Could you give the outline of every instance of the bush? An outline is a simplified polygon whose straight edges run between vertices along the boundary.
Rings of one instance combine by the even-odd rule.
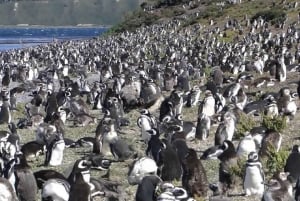
[[[268,176],[272,176],[274,173],[284,171],[284,167],[286,163],[286,161],[289,155],[289,151],[285,150],[279,150],[277,153],[275,147],[271,146],[269,146],[268,151],[268,157],[265,162],[265,167],[266,171],[264,171],[268,173]]]
[[[251,130],[252,128],[256,126],[256,122],[254,120],[252,116],[249,116],[242,112],[240,112],[239,115],[239,120],[236,126],[236,130],[235,135],[237,139],[239,139],[245,136],[245,134]]]
[[[281,9],[283,8],[274,8],[270,10],[268,10],[260,11],[255,14],[251,19],[252,21],[261,17],[266,21],[271,23],[272,25],[284,22],[286,18],[286,13]]]
[[[243,179],[245,174],[246,162],[247,162],[246,158],[239,158],[236,165],[231,167],[230,168],[229,173],[230,171],[230,175],[237,177],[241,179]]]
[[[266,127],[269,130],[273,130],[280,133],[281,132],[287,127],[287,120],[285,116],[280,116],[272,117],[265,115],[263,115],[262,126]]]

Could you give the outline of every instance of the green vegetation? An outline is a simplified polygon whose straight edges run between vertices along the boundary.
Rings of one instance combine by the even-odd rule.
[[[253,117],[242,112],[240,112],[239,115],[239,120],[236,126],[235,135],[237,139],[243,138],[247,132],[249,132],[255,125],[256,127],[256,123],[253,118]]]
[[[282,132],[286,127],[287,129],[287,120],[285,116],[269,117],[271,116],[263,115],[262,124],[265,127],[269,130],[273,130],[277,132]]]
[[[252,20],[257,19],[260,17],[265,20],[269,22],[273,25],[275,24],[282,23],[284,22],[286,18],[286,14],[284,10],[281,8],[273,8],[271,9],[265,10],[257,12],[252,18]]]
[[[268,151],[268,156],[266,160],[264,161],[264,165],[267,175],[271,177],[274,173],[285,170],[284,169],[284,167],[286,163],[286,161],[289,155],[289,151],[284,150],[280,150],[277,152],[275,148],[271,146],[269,146]]]

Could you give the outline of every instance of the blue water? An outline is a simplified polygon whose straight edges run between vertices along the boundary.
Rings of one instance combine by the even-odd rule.
[[[24,48],[51,42],[55,41],[70,40],[87,39],[92,37],[99,36],[107,30],[107,28],[99,27],[4,27],[0,29],[0,51],[4,51],[14,49]]]

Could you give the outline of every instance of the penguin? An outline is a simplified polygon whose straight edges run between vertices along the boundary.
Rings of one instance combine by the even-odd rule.
[[[196,151],[193,149],[189,149],[187,154],[183,162],[183,168],[182,185],[187,191],[189,196],[194,197],[205,197],[207,196],[208,188],[208,182],[205,169],[204,168],[200,160],[198,159]]]
[[[182,139],[175,139],[172,143],[172,145],[176,152],[180,162],[181,166],[182,166],[184,160],[187,154],[188,154],[189,148],[188,148],[186,140]]]
[[[295,201],[300,201],[300,177],[298,177],[297,180],[295,187]]]
[[[151,136],[150,140],[148,141],[148,145],[146,151],[146,156],[153,158],[156,163],[158,163],[160,160],[160,153],[164,147],[165,149],[166,147],[166,146],[159,138],[159,131],[156,129],[153,129],[146,131],[149,132]]]
[[[15,185],[15,189],[18,197],[20,201],[33,201],[37,200],[36,195],[38,190],[36,181],[33,172],[28,164],[24,155],[19,153],[16,157],[16,163],[13,169],[14,169],[14,173],[16,180]]]
[[[41,170],[34,172],[34,174],[37,184],[38,189],[42,189],[43,186],[46,181],[50,179],[56,179],[67,180],[64,175],[54,170],[48,169],[44,169],[46,170]]]
[[[134,160],[133,163],[129,166],[128,175],[128,181],[130,185],[135,185],[141,183],[143,177],[150,175],[157,175],[158,167],[155,161],[152,159],[148,157],[142,157]]]
[[[300,152],[299,145],[294,145],[291,152],[288,157],[285,164],[284,171],[284,172],[288,172],[290,173],[289,176],[293,179],[293,183],[294,181],[295,183],[300,176],[300,172],[298,166],[299,168],[300,162]]]
[[[242,158],[245,157],[245,158],[249,156],[248,155],[252,152],[256,152],[257,151],[256,149],[256,145],[252,135],[249,133],[247,133],[245,137],[240,141],[237,149],[237,153],[238,157]]]
[[[47,199],[54,200],[61,200],[68,201],[70,196],[70,189],[72,185],[76,182],[76,174],[80,173],[82,175],[85,182],[89,182],[90,180],[90,167],[91,163],[88,161],[83,159],[79,159],[77,160],[76,160],[71,169],[71,171],[67,178],[68,179],[65,179],[58,174],[57,177],[55,177],[49,176],[53,178],[51,178],[46,180],[43,185],[42,187],[41,196],[43,201],[49,200]],[[77,194],[77,195],[81,193],[78,189]],[[75,192],[72,196],[76,195]]]
[[[114,160],[104,158],[103,156],[95,155],[91,155],[86,157],[85,156],[85,160],[90,161],[91,163],[91,169],[101,170],[105,171],[103,170],[109,170],[109,168],[113,162],[119,162]]]
[[[215,100],[211,91],[207,90],[205,93],[205,97],[202,102],[199,106],[198,110],[198,114],[199,114],[203,113],[209,117],[213,116],[215,113]]]
[[[161,176],[160,176],[163,181],[169,181],[178,180],[180,179],[182,175],[182,171],[180,161],[176,151],[174,147],[165,140],[164,143],[166,146],[166,148],[162,149],[160,153],[160,159],[157,165],[161,167]]]
[[[85,181],[81,172],[77,172],[75,175],[75,182],[71,184],[69,195],[69,197],[68,201],[91,201],[91,188],[89,184]]]
[[[243,186],[245,193],[246,196],[254,195],[258,195],[261,198],[264,192],[264,177],[263,168],[261,163],[259,160],[258,154],[255,152],[250,152],[248,156],[248,161],[247,159],[244,177]]]
[[[1,188],[0,195],[0,199],[4,201],[18,201],[18,199],[13,187],[9,181],[7,179],[0,177],[0,190]]]
[[[5,68],[4,74],[2,78],[2,88],[8,88],[10,83],[10,72],[8,68]]]
[[[157,122],[155,118],[152,114],[150,114],[149,110],[145,109],[142,109],[140,112],[141,114],[139,118],[137,120],[137,124],[138,126],[141,130],[141,140],[145,143],[147,144],[151,137],[147,131],[152,129],[156,129],[157,127]]]
[[[10,110],[10,105],[9,98],[6,96],[4,96],[3,99],[3,103],[0,109],[0,124],[7,124],[11,123],[12,119],[11,111]]]
[[[198,117],[196,129],[196,132],[195,137],[198,139],[202,140],[206,140],[209,136],[209,134],[211,126],[211,121],[210,117],[208,117],[205,113],[201,113]]]
[[[271,146],[272,147],[274,148],[276,152],[278,152],[280,148],[282,140],[282,135],[279,133],[273,130],[267,130],[262,140],[261,147],[259,151],[259,155],[260,157],[264,157],[268,155],[268,150]]]
[[[263,195],[263,200],[266,201],[272,201],[276,200],[285,201],[294,201],[294,199],[292,193],[292,185],[288,179],[288,173],[280,172],[279,173],[275,173],[275,174],[271,180],[269,181],[267,185],[268,187],[265,191]]]
[[[143,178],[141,182],[138,186],[135,197],[135,201],[154,201],[156,200],[156,196],[155,193],[157,185],[161,182],[162,182],[161,180],[158,176],[154,175],[150,175]]]
[[[24,155],[27,161],[28,161],[33,158],[33,159],[38,157],[39,155],[43,154],[46,148],[47,147],[43,144],[40,144],[36,141],[27,142],[27,143],[23,145],[22,144],[21,151]]]
[[[46,144],[46,150],[47,148],[45,159],[45,165],[56,166],[57,166],[61,164],[63,159],[63,153],[65,148],[65,144],[62,134],[58,133],[54,139],[48,144]]]
[[[186,106],[189,107],[193,107],[197,106],[198,102],[199,103],[201,92],[200,88],[198,86],[194,86],[189,92],[187,96]]]
[[[235,148],[232,142],[228,140],[225,140],[222,145],[221,147],[223,150],[223,151],[218,157],[219,161],[220,159],[219,172],[219,176],[220,190],[221,194],[223,194],[227,193],[228,189],[232,188],[233,182],[234,182],[233,177],[230,172],[230,168],[236,165],[237,165],[237,156]]]
[[[235,129],[236,121],[236,117],[233,112],[228,111],[222,116],[223,122],[219,124],[219,125],[215,134],[215,145],[221,145],[224,141],[225,140],[229,140],[230,142],[233,138],[234,133]]]
[[[18,110],[17,107],[17,98],[15,93],[10,93],[10,99],[9,97],[10,103],[10,110]]]
[[[5,146],[1,151],[6,153],[2,156],[8,160],[9,160],[15,157],[15,154],[19,152],[20,150],[20,138],[17,132],[17,130],[15,124],[13,122],[8,125],[10,132],[10,134],[7,139],[5,143]]]
[[[116,130],[117,125],[115,120],[109,117],[103,117],[103,118],[98,124],[96,129],[95,138],[95,143],[93,146],[93,153],[106,155],[110,155],[112,154],[110,150],[110,143],[117,140],[119,136]]]
[[[157,201],[161,201],[176,200],[194,201],[196,201],[193,198],[189,197],[187,192],[184,188],[180,187],[170,186],[166,187],[168,188],[162,189],[162,193],[159,194],[157,198]],[[163,185],[165,185],[164,183]]]
[[[70,147],[78,147],[76,146],[85,147],[89,147],[93,148],[93,147],[96,142],[95,141],[95,137],[83,137],[79,139]]]
[[[128,145],[126,141],[123,139],[119,138],[115,140],[114,140],[109,143],[110,149],[111,152],[114,157],[118,159],[118,161],[123,161],[128,159],[133,156],[134,156],[134,151],[132,147]]]

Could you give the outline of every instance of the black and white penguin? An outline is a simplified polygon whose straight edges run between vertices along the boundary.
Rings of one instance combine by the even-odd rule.
[[[185,159],[184,158],[183,164],[183,168],[182,185],[187,191],[190,197],[204,197],[207,195],[208,189],[208,182],[205,169],[204,168],[201,161],[198,159],[196,151],[193,149],[189,149]]]
[[[281,146],[282,139],[282,135],[280,133],[273,130],[267,130],[262,140],[261,147],[259,151],[259,153],[260,157],[264,157],[268,155],[268,149],[272,147],[274,148],[276,152],[278,152]]]
[[[268,182],[267,187],[268,187],[265,191],[263,195],[263,201],[272,201],[276,200],[285,201],[294,201],[294,199],[292,191],[292,184],[289,180],[288,177],[289,173],[281,172],[277,173],[276,172],[272,179]]]
[[[205,93],[205,97],[199,106],[198,110],[198,114],[199,114],[203,113],[209,117],[213,116],[215,113],[215,100],[211,91],[207,90]]]
[[[233,112],[229,111],[227,111],[222,117],[223,121],[224,122],[220,123],[215,134],[215,145],[222,145],[225,139],[231,141],[233,138],[234,133],[235,129],[236,121],[236,117]]]
[[[291,116],[289,117],[292,118],[296,115],[297,110],[297,106],[295,102],[291,92],[289,88],[285,87],[281,89],[280,89],[279,93],[279,97],[277,101],[277,102],[279,113],[287,116]]]
[[[167,201],[171,200],[190,201],[195,201],[194,199],[189,196],[187,192],[184,188],[175,186],[170,183],[164,183],[160,185],[160,187],[159,191],[162,192],[158,195],[157,200],[158,201]]]
[[[34,172],[35,180],[36,178],[37,185],[39,189],[42,189],[43,186],[46,181],[50,179],[56,179],[67,180],[64,175],[54,170],[48,169],[44,169],[46,170],[41,170]]]
[[[160,153],[160,159],[158,165],[159,166],[161,167],[161,179],[164,181],[172,181],[176,179],[178,180],[181,178],[182,174],[181,164],[178,156],[176,151],[172,145],[170,144],[165,140],[164,143],[166,146],[166,148],[163,148]]]
[[[5,144],[4,148],[2,148],[1,152],[5,152],[4,153],[2,156],[8,160],[13,159],[15,156],[20,150],[20,138],[17,131],[15,124],[13,122],[8,125],[10,132],[10,133],[5,142]]]
[[[46,150],[47,148],[45,159],[45,165],[56,166],[60,165],[62,163],[63,159],[63,155],[65,147],[65,143],[62,134],[58,133],[54,139],[46,145]]]
[[[0,177],[0,187],[1,191],[0,192],[0,196],[1,200],[6,201],[18,201],[17,195],[16,194],[12,185],[7,179]]]
[[[10,69],[9,68],[5,68],[4,70],[4,74],[2,78],[2,88],[8,88],[10,83]]]
[[[70,187],[71,189],[72,184],[76,182],[76,174],[81,173],[85,182],[89,182],[90,180],[90,170],[91,162],[82,159],[78,159],[71,168],[70,173],[67,177],[67,179],[62,178],[59,174],[53,174],[58,176],[57,178],[50,176],[44,183],[42,187],[41,196],[43,201],[52,200],[61,200],[68,201],[69,199]],[[76,194],[74,194],[78,196],[81,192],[79,189]]]
[[[233,177],[230,172],[230,168],[236,165],[237,163],[237,156],[235,148],[232,142],[227,140],[225,140],[222,145],[221,147],[223,150],[223,151],[218,157],[219,161],[220,159],[219,174],[220,191],[222,195],[223,194],[227,193],[228,189],[232,188],[233,182],[234,182]]]
[[[138,184],[142,181],[143,177],[150,175],[157,175],[158,166],[154,160],[148,157],[142,157],[135,160],[134,161],[130,166],[128,172],[128,181],[130,185],[134,185]]]
[[[15,189],[19,200],[26,201],[33,201],[37,200],[36,195],[38,190],[36,181],[33,172],[30,167],[27,163],[25,156],[22,154],[18,154],[16,157],[16,163],[13,169],[14,169],[14,174],[16,179],[15,182]]]
[[[195,137],[198,139],[202,140],[206,140],[208,138],[210,130],[211,125],[211,121],[210,117],[209,117],[204,113],[200,113],[202,114],[199,114],[197,122],[196,131]]]
[[[258,154],[255,152],[251,152],[250,154],[249,152],[247,163],[246,161],[246,166],[243,184],[244,189],[246,196],[254,195],[258,195],[261,198],[264,192],[264,175],[262,165],[260,161],[259,160]]]
[[[71,184],[68,201],[91,201],[91,188],[89,184],[85,181],[81,172],[77,172],[75,175],[75,181]]]
[[[109,117],[104,117],[98,124],[95,135],[95,143],[93,147],[93,153],[105,155],[112,155],[110,147],[110,143],[115,142],[119,137],[117,131],[116,132],[117,128],[116,121],[113,119]]]
[[[27,143],[23,145],[22,144],[21,151],[24,155],[27,161],[29,161],[31,159],[37,159],[38,156],[42,154],[44,154],[45,150],[46,150],[46,146],[43,144],[41,144],[36,141],[27,142]]]
[[[154,201],[156,200],[156,196],[155,193],[157,185],[162,181],[158,176],[154,175],[150,175],[143,178],[141,182],[138,186],[135,197],[135,201]]]
[[[245,137],[240,141],[238,146],[237,149],[237,153],[238,157],[244,157],[244,158],[248,157],[248,156],[251,152],[255,152],[257,151],[256,149],[256,145],[252,135],[249,133],[247,133]]]
[[[200,99],[201,91],[199,87],[198,86],[194,86],[189,92],[187,96],[186,105],[188,107],[193,107],[198,105]]]
[[[156,163],[158,163],[160,159],[160,155],[163,148],[165,148],[166,145],[159,139],[159,131],[156,129],[151,129],[146,132],[149,132],[151,136],[150,140],[148,141],[148,145],[146,151],[146,155],[154,159]]]
[[[300,150],[299,145],[294,145],[291,152],[288,157],[286,161],[285,167],[284,168],[284,172],[289,172],[290,174],[288,175],[292,177],[294,182],[300,177],[300,171],[298,167],[300,166]]]
[[[0,124],[7,124],[11,123],[12,119],[11,111],[10,110],[10,105],[9,98],[8,96],[4,96],[3,98],[3,102],[1,107],[0,110]]]
[[[146,109],[142,109],[140,112],[141,114],[139,118],[137,120],[137,124],[138,126],[141,130],[141,134],[142,142],[143,140],[146,144],[150,140],[151,136],[149,132],[146,131],[157,128],[157,122],[155,116],[154,116]]]

